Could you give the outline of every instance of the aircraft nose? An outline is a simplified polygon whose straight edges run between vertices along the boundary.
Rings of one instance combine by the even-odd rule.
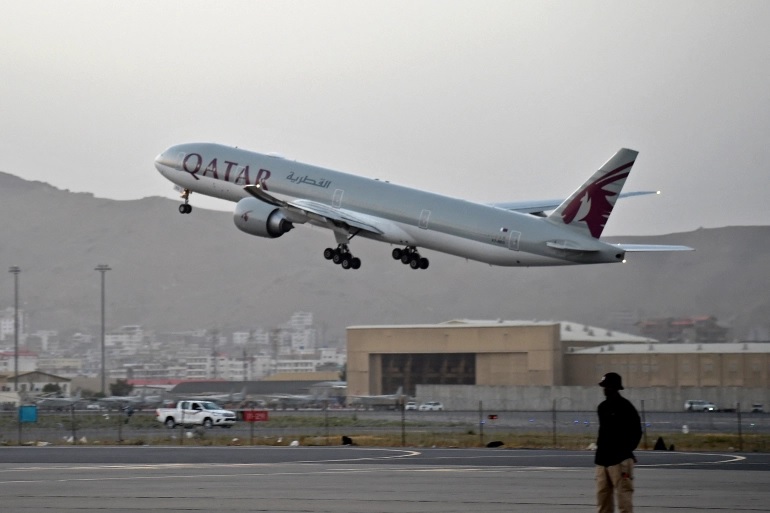
[[[165,157],[165,152],[161,152],[163,153],[158,154],[154,160],[154,162],[155,166],[158,171],[162,171],[161,166],[164,165]]]
[[[154,161],[154,165],[159,172],[165,176],[169,173],[175,169],[175,163],[173,158],[173,154],[170,148],[157,155]]]

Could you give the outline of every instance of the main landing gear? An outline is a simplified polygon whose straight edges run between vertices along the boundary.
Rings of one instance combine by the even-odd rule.
[[[180,214],[190,214],[192,211],[192,207],[189,203],[189,197],[192,192],[188,189],[184,189],[181,196],[184,200],[184,203],[180,205],[178,209]]]
[[[361,265],[361,261],[358,257],[354,257],[350,252],[348,246],[345,244],[340,244],[336,249],[328,248],[324,249],[324,258],[328,260],[332,260],[335,264],[339,265],[344,269],[359,269]]]
[[[413,269],[427,269],[429,265],[429,261],[427,258],[421,257],[416,248],[411,246],[408,246],[402,249],[398,248],[393,249],[392,256],[395,260],[400,260],[404,265],[408,264]]]

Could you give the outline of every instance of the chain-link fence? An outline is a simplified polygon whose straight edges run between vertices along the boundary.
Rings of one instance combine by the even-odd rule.
[[[61,411],[39,411],[35,422],[20,423],[16,411],[0,412],[0,444],[35,444],[99,443],[160,444],[210,443],[244,445],[255,444],[286,445],[295,440],[304,445],[340,445],[343,435],[357,445],[402,446],[485,446],[491,442],[498,442],[507,447],[549,447],[585,449],[595,440],[599,425],[595,411],[404,411],[361,411],[341,409],[329,410],[269,411],[266,422],[238,422],[230,429],[216,428],[208,430],[179,426],[171,430],[155,420],[153,411],[140,411],[129,417],[123,412]],[[641,412],[645,434],[640,449],[653,449],[660,438],[667,449],[688,450],[731,449],[745,451],[770,451],[770,414],[727,412]]]

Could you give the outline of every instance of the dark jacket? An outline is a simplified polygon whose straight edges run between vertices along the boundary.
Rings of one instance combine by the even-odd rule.
[[[609,397],[598,405],[599,429],[595,459],[595,463],[606,467],[618,464],[627,459],[634,458],[633,452],[637,447],[642,435],[641,420],[635,407],[626,399],[618,394]]]

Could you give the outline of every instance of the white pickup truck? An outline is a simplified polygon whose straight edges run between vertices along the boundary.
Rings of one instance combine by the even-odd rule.
[[[223,409],[215,403],[210,401],[190,400],[184,400],[178,402],[175,408],[160,408],[156,410],[156,420],[166,425],[170,430],[178,425],[189,426],[194,426],[199,425],[207,428],[211,428],[217,426],[228,428],[232,427],[236,421],[236,414],[232,411]]]

